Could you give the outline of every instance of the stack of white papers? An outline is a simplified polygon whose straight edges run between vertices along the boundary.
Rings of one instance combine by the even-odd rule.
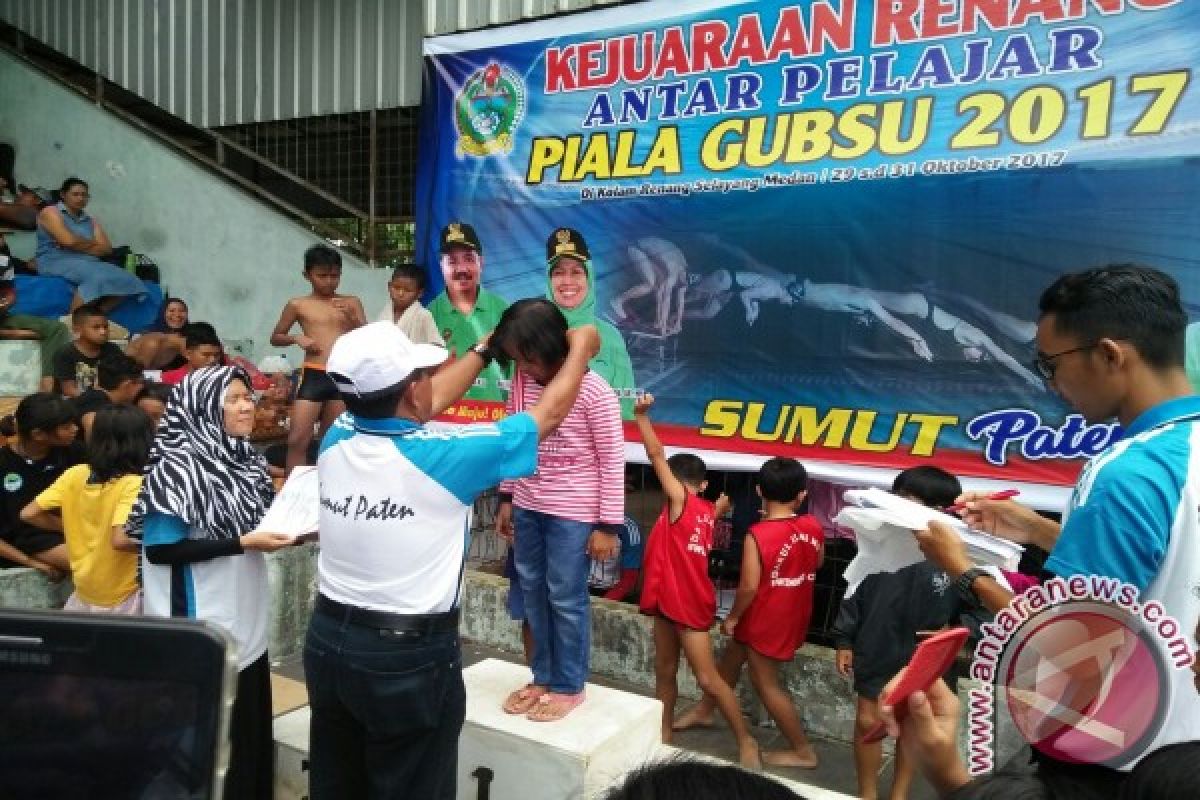
[[[313,466],[297,466],[291,473],[257,527],[257,531],[288,534],[299,541],[310,539],[317,532],[320,506],[317,468]]]
[[[970,528],[959,518],[878,489],[845,491],[844,498],[850,505],[842,510],[834,521],[855,531],[857,537],[858,555],[847,568],[844,576],[848,584],[847,596],[851,595],[864,577],[879,572],[893,572],[925,560],[911,531],[926,529],[930,521],[940,521],[955,529],[965,543],[968,557],[972,562],[985,568],[997,578],[1001,569],[1015,571],[1023,552],[1021,545]]]

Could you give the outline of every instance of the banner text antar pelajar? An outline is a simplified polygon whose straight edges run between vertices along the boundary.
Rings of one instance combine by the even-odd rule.
[[[1100,28],[1087,23],[1095,17],[1160,10],[1181,0],[879,0],[871,5],[844,0],[840,5],[823,2],[783,7],[773,14],[748,12],[731,21],[715,19],[551,47],[545,51],[544,94],[589,93],[579,132],[534,138],[525,175],[529,184],[681,175],[697,167],[713,172],[832,160],[909,156],[929,143],[941,90],[980,85],[980,90],[959,97],[952,107],[958,121],[942,146],[953,152],[1041,145],[1067,129],[1083,141],[1108,138],[1118,103],[1133,103],[1134,122],[1124,133],[1131,136],[1161,134],[1189,81],[1190,69],[1138,74],[1125,81],[1103,76],[1069,94],[1059,87],[1038,82],[1012,94],[986,88],[988,84],[1101,70],[1104,37]],[[677,122],[709,116],[718,118],[688,153]],[[856,31],[870,30],[869,49],[857,54]],[[860,13],[872,13],[869,27],[856,24]]]

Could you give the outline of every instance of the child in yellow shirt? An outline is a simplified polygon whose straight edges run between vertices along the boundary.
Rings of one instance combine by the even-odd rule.
[[[141,613],[141,597],[137,577],[138,557],[136,543],[128,538],[123,528],[141,487],[142,474],[153,438],[147,415],[135,406],[113,406],[97,410],[88,444],[88,462],[69,469],[21,511],[22,521],[49,530],[60,530],[64,535],[75,591],[66,603],[64,610],[128,614]]]

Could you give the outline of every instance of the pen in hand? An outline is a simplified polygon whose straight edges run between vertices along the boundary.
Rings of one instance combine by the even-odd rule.
[[[1020,494],[1019,490],[1013,489],[998,491],[988,495],[984,499],[996,501],[1014,498]],[[948,506],[943,510],[947,513],[958,513],[966,508],[966,502],[958,502]]]

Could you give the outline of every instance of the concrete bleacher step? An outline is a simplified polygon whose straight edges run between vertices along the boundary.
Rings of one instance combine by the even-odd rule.
[[[17,400],[38,390],[42,373],[41,344],[38,334],[32,330],[18,329],[0,329],[0,398]],[[124,348],[130,337],[129,330],[110,320],[110,341]],[[61,319],[70,328],[70,315]],[[2,411],[0,416],[11,411]]]
[[[616,689],[587,684],[588,700],[565,719],[554,723],[539,723],[503,713],[501,706],[507,694],[529,680],[527,667],[496,659],[487,659],[463,670],[467,694],[467,715],[459,745],[458,800],[487,797],[491,800],[596,800],[632,770],[644,764],[682,757],[724,763],[718,759],[660,744],[661,704],[656,700]],[[308,795],[307,759],[310,712],[307,704],[277,715],[274,725],[276,744],[276,800],[306,800]],[[849,800],[847,795],[768,775],[809,800]]]
[[[36,340],[7,338],[0,340],[0,397],[11,398],[20,398],[37,391],[41,373],[40,343]]]

